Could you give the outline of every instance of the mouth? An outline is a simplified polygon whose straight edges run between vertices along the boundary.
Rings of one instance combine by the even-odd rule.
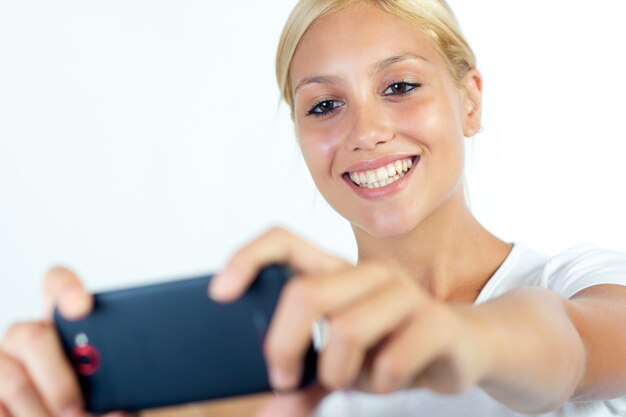
[[[361,188],[375,189],[385,187],[399,180],[408,173],[411,169],[418,161],[420,157],[418,154],[410,157],[400,159],[388,164],[372,170],[357,172],[347,172],[343,174],[343,178],[350,181],[357,186]]]

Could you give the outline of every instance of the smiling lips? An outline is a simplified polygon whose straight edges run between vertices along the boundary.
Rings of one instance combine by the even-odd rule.
[[[349,176],[353,183],[362,188],[368,188],[370,189],[384,187],[398,180],[406,174],[410,170],[414,163],[413,158],[403,158],[379,168],[362,172],[348,172]]]

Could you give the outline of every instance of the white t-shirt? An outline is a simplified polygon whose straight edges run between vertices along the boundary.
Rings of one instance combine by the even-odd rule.
[[[532,286],[550,289],[568,299],[581,290],[597,284],[617,284],[626,285],[626,254],[602,249],[590,244],[584,244],[573,247],[553,257],[545,256],[529,249],[520,243],[515,243],[510,253],[482,290],[475,303],[479,304],[519,287]],[[426,390],[413,389],[401,391],[387,395],[377,395],[358,392],[335,392],[326,397],[314,413],[314,417],[414,417],[418,416],[433,417],[495,417],[524,416],[510,410],[489,396],[479,388],[473,388],[461,394],[453,396],[439,395]],[[567,403],[559,409],[549,413],[541,414],[542,417],[583,417],[626,416],[626,396],[608,401],[597,401],[581,403]]]

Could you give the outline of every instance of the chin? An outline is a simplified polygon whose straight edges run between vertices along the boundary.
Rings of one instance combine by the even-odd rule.
[[[373,237],[381,239],[389,239],[398,238],[406,235],[415,229],[422,219],[417,220],[413,217],[409,218],[405,216],[384,214],[379,216],[374,216],[364,219],[348,219],[354,228],[359,228]]]

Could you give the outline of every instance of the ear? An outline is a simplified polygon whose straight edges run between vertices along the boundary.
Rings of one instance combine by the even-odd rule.
[[[465,76],[463,79],[463,86],[462,105],[463,111],[463,128],[465,137],[471,137],[478,133],[481,127],[482,109],[482,77],[478,70],[472,68]]]

